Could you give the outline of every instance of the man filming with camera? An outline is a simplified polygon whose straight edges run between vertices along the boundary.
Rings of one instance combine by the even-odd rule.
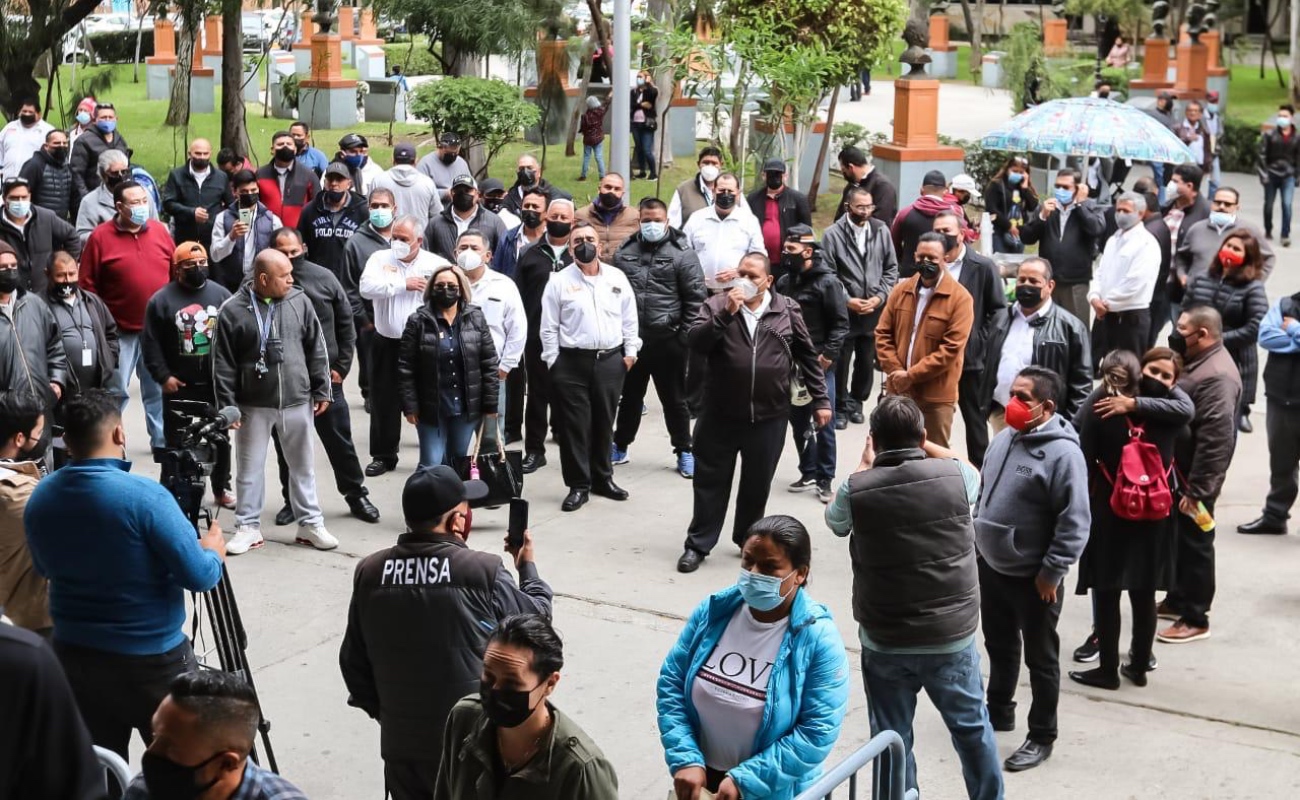
[[[152,740],[152,716],[175,676],[195,669],[194,652],[182,629],[186,614],[184,592],[212,590],[221,578],[226,544],[215,521],[200,538],[171,495],[156,481],[129,473],[131,464],[122,458],[126,440],[118,398],[103,390],[92,390],[66,403],[64,440],[72,462],[37,485],[28,501],[25,519],[28,544],[37,571],[49,580],[50,613],[54,623],[54,645],[94,741],[126,758],[132,729],[137,730],[147,745]]]

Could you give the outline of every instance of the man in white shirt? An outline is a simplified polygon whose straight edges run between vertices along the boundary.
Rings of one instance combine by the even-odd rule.
[[[283,226],[282,220],[260,201],[260,187],[255,174],[248,170],[240,170],[232,180],[235,202],[214,219],[212,233],[212,245],[209,255],[214,264],[212,278],[232,292],[238,291],[241,284],[251,277],[255,256],[263,250],[271,247],[273,232]]]
[[[41,119],[39,104],[34,100],[27,100],[20,104],[18,118],[5,125],[0,131],[0,179],[7,180],[18,177],[23,166],[35,153],[43,147],[47,133],[53,130],[53,126]]]
[[[1116,202],[1115,220],[1119,230],[1107,242],[1098,265],[1089,295],[1089,301],[1096,315],[1093,331],[1094,352],[1092,357],[1098,362],[1108,352],[1118,349],[1128,350],[1139,356],[1145,351],[1150,329],[1150,308],[1161,261],[1160,249],[1155,237],[1140,223],[1146,208],[1145,195],[1127,191]]]
[[[441,257],[422,249],[424,221],[412,215],[403,215],[392,224],[391,248],[375,252],[366,263],[359,282],[360,297],[373,301],[373,321],[375,332],[370,354],[370,449],[373,461],[364,469],[367,477],[376,477],[394,469],[398,460],[402,418],[398,385],[398,365],[401,339],[408,317],[422,306],[427,282],[436,268],[449,263]]]
[[[766,252],[757,218],[747,211],[736,206],[739,195],[739,180],[733,173],[724,173],[717,178],[713,205],[692,215],[683,230],[693,249],[697,252],[703,269],[706,287],[712,295],[721,293],[738,277],[737,265],[748,252]]]
[[[488,451],[496,448],[509,399],[505,390],[507,376],[521,365],[527,334],[527,321],[520,293],[513,280],[490,267],[493,255],[482,232],[471,228],[459,236],[456,248],[456,263],[464,271],[470,282],[472,302],[482,310],[489,327],[498,357],[498,377],[501,382],[500,399],[496,426],[488,429],[484,437],[483,448]]]
[[[622,502],[629,494],[613,482],[610,452],[617,405],[626,373],[636,361],[640,345],[636,303],[630,283],[621,271],[598,260],[599,235],[589,222],[574,223],[569,242],[574,262],[551,276],[543,294],[541,328],[542,359],[549,368],[552,396],[558,401],[554,404],[564,481],[570,490],[561,507],[563,511],[575,511],[587,502],[591,493]]]

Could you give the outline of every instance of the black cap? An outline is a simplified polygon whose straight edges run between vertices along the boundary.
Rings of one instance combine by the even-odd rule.
[[[778,158],[768,159],[764,164],[763,169],[764,174],[772,172],[784,174],[787,170],[785,162]]]
[[[947,184],[947,180],[944,174],[938,170],[931,170],[925,174],[922,183],[922,187],[945,187]]]
[[[341,162],[335,161],[328,164],[324,172],[323,177],[327,178],[333,176],[351,179],[351,174],[347,166]]]
[[[501,180],[496,178],[487,178],[479,184],[479,189],[482,194],[487,194],[498,191],[504,192],[506,188]]]
[[[488,489],[486,484],[478,480],[463,481],[451,467],[440,465],[435,467],[418,469],[407,479],[402,496],[402,504],[405,521],[412,525],[436,521],[461,502],[478,500],[487,496]]]
[[[457,146],[461,144],[461,140],[458,134],[453,132],[443,132],[440,136],[438,141],[439,145],[446,146]]]
[[[464,186],[476,189],[477,185],[473,177],[467,174],[462,174],[455,177],[452,182],[451,187],[453,189]]]
[[[348,133],[339,140],[339,149],[345,150],[357,147],[368,147],[368,140],[362,135],[355,133]]]
[[[789,242],[793,241],[808,245],[815,245],[816,241],[813,229],[809,226],[805,224],[799,223],[788,228],[783,241]]]
[[[417,156],[416,148],[412,144],[406,143],[395,145],[393,155],[393,160],[395,164],[414,164]]]

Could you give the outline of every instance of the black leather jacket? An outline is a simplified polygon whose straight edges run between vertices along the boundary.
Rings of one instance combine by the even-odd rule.
[[[399,389],[403,414],[418,414],[421,420],[432,422],[440,418],[440,394],[439,313],[426,304],[409,317],[401,339],[398,366]],[[478,305],[468,304],[462,306],[455,323],[459,328],[465,412],[470,418],[498,412],[500,382],[496,377],[498,358],[486,319]]]
[[[685,342],[685,331],[697,314],[706,297],[702,270],[698,257],[681,231],[669,228],[667,236],[658,243],[645,242],[639,232],[630,238],[615,252],[613,264],[624,273],[632,287],[637,306],[640,335],[644,341],[677,336]]]
[[[833,362],[838,356],[849,330],[849,315],[847,307],[847,296],[843,285],[829,264],[823,260],[821,253],[815,252],[812,266],[808,270],[782,276],[776,286],[778,292],[796,301],[800,308],[811,339],[820,354]]]
[[[1050,369],[1062,376],[1066,384],[1066,401],[1058,412],[1071,419],[1093,389],[1089,330],[1077,318],[1053,304],[1045,314],[1029,323],[1034,330],[1032,364]],[[983,412],[986,416],[991,409],[1004,342],[1009,332],[1013,314],[1021,314],[1018,304],[1014,304],[996,314],[990,324],[987,342],[985,367],[980,386],[980,399]]]

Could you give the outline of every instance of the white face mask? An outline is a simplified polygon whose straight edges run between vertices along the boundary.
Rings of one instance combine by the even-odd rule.
[[[747,278],[738,278],[732,282],[731,287],[740,289],[742,293],[744,301],[748,302],[759,295],[760,291],[754,282]]]
[[[710,183],[716,181],[720,174],[720,168],[712,165],[705,165],[700,168],[700,174],[704,181]]]
[[[393,239],[391,242],[391,248],[394,256],[397,260],[402,261],[409,257],[411,250],[411,246],[407,243],[401,240]]]
[[[1178,196],[1177,185],[1171,180],[1165,185],[1165,194],[1166,200],[1172,199]]]
[[[483,260],[480,254],[473,250],[468,249],[461,252],[457,255],[457,263],[460,268],[467,272],[472,271],[478,268],[483,264]]]

